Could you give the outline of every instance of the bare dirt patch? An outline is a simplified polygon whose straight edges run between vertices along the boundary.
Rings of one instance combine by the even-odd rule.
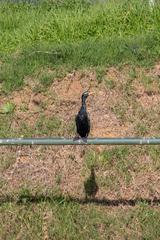
[[[144,93],[138,100],[141,105],[145,108],[154,108],[158,106],[159,106],[160,102],[160,95],[156,94],[157,95],[148,96],[148,95]]]

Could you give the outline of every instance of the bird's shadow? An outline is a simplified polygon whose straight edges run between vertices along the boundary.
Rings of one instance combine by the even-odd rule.
[[[84,185],[85,199],[88,200],[88,198],[91,199],[95,199],[95,197],[99,189],[98,185],[96,181],[95,166],[91,166],[90,169],[90,176],[84,181]]]
[[[135,206],[141,203],[142,203],[153,206],[160,206],[160,198],[155,198],[151,199],[147,198],[139,198],[129,199],[121,198],[117,199],[97,198],[95,197],[97,192],[98,192],[98,186],[96,180],[95,172],[95,168],[92,166],[90,170],[90,176],[85,180],[84,185],[85,197],[83,198],[74,197],[70,196],[65,196],[61,194],[55,194],[51,193],[45,194],[40,194],[32,195],[31,193],[27,192],[28,193],[18,195],[15,200],[15,196],[11,195],[3,194],[5,195],[0,195],[0,205],[7,203],[15,203],[19,205],[28,204],[33,204],[31,203],[37,204],[42,202],[46,202],[59,204],[68,203],[77,203],[83,205],[92,204],[90,203],[97,205],[114,207],[123,206]]]
[[[147,198],[136,198],[132,199],[118,198],[120,199],[95,198],[95,196],[98,191],[98,186],[96,180],[95,172],[95,168],[92,166],[90,170],[90,176],[88,177],[84,183],[84,189],[86,197],[85,198],[81,198],[69,196],[69,195],[65,196],[61,194],[55,194],[51,193],[45,194],[40,194],[32,195],[31,193],[27,192],[25,194],[21,194],[17,196],[6,194],[0,195],[0,206],[7,203],[15,203],[18,205],[32,204],[32,203],[36,204],[44,202],[60,204],[71,203],[76,203],[82,205],[93,204],[97,205],[114,207],[123,206],[133,206],[133,207],[141,203],[143,203],[152,206],[160,206],[160,198],[155,198],[151,199]]]

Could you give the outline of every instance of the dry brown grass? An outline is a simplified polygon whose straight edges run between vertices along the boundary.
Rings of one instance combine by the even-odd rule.
[[[42,129],[45,125],[45,121],[54,117],[60,119],[62,123],[59,130],[53,131],[53,135],[57,133],[62,136],[74,136],[74,118],[80,106],[80,99],[82,91],[88,88],[96,93],[89,98],[87,104],[92,124],[91,137],[116,137],[141,135],[153,136],[158,134],[159,125],[158,118],[158,110],[160,101],[158,89],[150,95],[145,91],[144,78],[149,75],[154,81],[149,82],[151,90],[155,84],[154,79],[157,75],[157,64],[156,67],[150,71],[143,69],[134,69],[136,73],[134,77],[131,74],[131,67],[125,66],[120,70],[112,67],[106,70],[103,75],[101,83],[97,83],[95,71],[75,71],[69,74],[63,79],[58,79],[49,87],[39,92],[35,92],[35,88],[41,85],[32,79],[26,79],[26,86],[21,90],[12,94],[8,97],[1,98],[1,105],[7,101],[15,103],[16,107],[12,121],[10,131],[25,136],[23,130],[22,123],[26,124],[32,136],[36,135],[34,131],[37,122],[43,114],[43,123],[37,131],[37,136],[52,135],[52,126],[43,133]],[[75,146],[55,147],[35,146],[33,147],[4,147],[0,149],[2,163],[6,162],[6,156],[8,156],[9,162],[7,167],[3,166],[1,171],[5,184],[4,189],[18,189],[24,186],[28,186],[32,189],[39,187],[45,189],[58,189],[63,193],[75,197],[83,198],[84,194],[83,187],[83,183],[89,172],[86,167],[86,157],[93,151],[97,159],[103,157],[105,163],[105,157],[102,152],[114,147]],[[128,199],[135,198],[159,198],[160,191],[159,186],[159,163],[154,161],[150,155],[150,152],[146,147],[144,152],[141,148],[131,147],[132,151],[127,155],[125,162],[119,164],[131,163],[124,171],[114,170],[119,168],[114,161],[111,165],[103,168],[100,165],[97,171],[97,178],[101,186],[96,198],[108,198],[115,199],[120,197]],[[113,88],[107,87],[106,82],[108,79],[114,82]],[[139,153],[134,158],[134,150]],[[151,116],[155,117],[154,121]],[[116,161],[119,161],[118,156]]]

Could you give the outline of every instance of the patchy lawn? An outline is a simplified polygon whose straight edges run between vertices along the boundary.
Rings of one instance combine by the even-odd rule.
[[[160,94],[159,31],[159,6],[151,10],[146,2],[136,0],[127,2],[123,0],[116,0],[101,4],[90,1],[44,1],[38,5],[4,3],[0,5],[0,13],[2,17],[0,24],[0,57],[0,137],[33,137],[56,136],[75,137],[75,116],[81,106],[81,94],[86,88],[95,93],[87,99],[87,108],[91,121],[91,137],[109,137],[146,136],[159,137]],[[151,239],[156,240],[160,239],[160,146],[2,146],[0,150],[0,239],[107,239]],[[99,186],[95,198],[90,197],[86,199],[87,192],[86,183],[90,190],[93,185]],[[95,179],[91,173],[91,168],[94,168]]]

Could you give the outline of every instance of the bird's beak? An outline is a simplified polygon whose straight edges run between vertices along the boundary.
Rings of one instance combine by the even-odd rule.
[[[94,94],[94,92],[89,92],[89,96]]]

